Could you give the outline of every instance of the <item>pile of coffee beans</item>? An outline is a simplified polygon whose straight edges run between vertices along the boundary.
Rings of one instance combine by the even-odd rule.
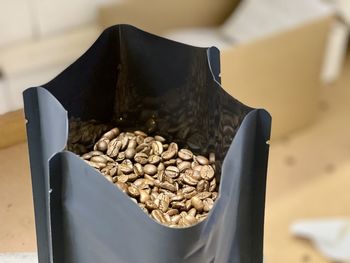
[[[149,136],[142,131],[122,132],[116,127],[103,134],[95,144],[92,151],[86,153],[81,156],[88,164],[99,170],[106,179],[118,187],[132,199],[145,212],[158,222],[171,227],[187,227],[204,220],[213,206],[218,194],[215,173],[215,153],[210,153],[208,158],[200,155],[196,155],[188,149],[180,149],[176,142],[167,142],[165,138],[159,135]]]

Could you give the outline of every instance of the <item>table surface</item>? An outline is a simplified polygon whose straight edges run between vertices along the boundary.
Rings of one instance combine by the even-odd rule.
[[[264,250],[266,262],[282,262],[286,263],[307,262],[325,263],[329,262],[318,253],[308,241],[294,238],[289,232],[289,225],[298,219],[309,218],[349,216],[350,191],[348,190],[350,183],[350,124],[349,120],[350,104],[350,57],[348,57],[342,78],[333,86],[322,88],[322,101],[320,105],[319,115],[314,124],[294,134],[271,143],[267,193],[265,239],[265,246]],[[0,176],[0,253],[11,252],[22,252],[35,251],[36,247],[33,208],[27,151],[27,147],[24,143],[0,151],[0,163],[1,167]]]

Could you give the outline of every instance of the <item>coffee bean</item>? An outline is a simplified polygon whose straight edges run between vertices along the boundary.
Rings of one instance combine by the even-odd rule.
[[[144,175],[144,171],[142,165],[139,163],[135,163],[134,166],[134,173],[138,175],[139,176],[140,176]]]
[[[162,159],[166,161],[171,159],[172,158],[176,155],[176,151],[174,150],[167,150],[161,154]],[[176,159],[175,162],[176,164]]]
[[[210,182],[209,191],[212,192],[216,190],[216,185],[217,187],[216,183],[216,179],[214,177],[213,180]]]
[[[125,150],[125,158],[131,159],[135,156],[136,152],[137,151],[133,148],[129,148]]]
[[[160,187],[168,190],[174,192],[176,191],[176,187],[172,184],[168,182],[162,182],[161,184],[160,182]]]
[[[197,212],[196,208],[192,208],[188,211],[188,215],[190,215],[194,217],[195,217]]]
[[[129,138],[129,142],[127,148],[130,149],[135,149],[136,152],[137,143],[135,139],[130,140]]]
[[[107,163],[107,161],[104,157],[100,156],[94,156],[93,157],[92,156],[90,160],[91,162],[100,163]]]
[[[123,161],[119,166],[120,170],[125,174],[129,174],[129,173],[133,172],[134,168],[132,162],[129,160],[127,159]]]
[[[154,219],[158,222],[162,224],[164,224],[166,221],[162,212],[163,211],[161,211],[157,209],[156,209],[152,211],[151,214],[151,215],[153,218]]]
[[[131,182],[135,181],[139,176],[137,174],[133,173],[129,174],[128,175],[128,181]]]
[[[143,165],[147,163],[148,161],[148,155],[144,153],[136,153],[135,157],[134,155],[134,160],[138,163],[142,164]]]
[[[143,169],[146,174],[153,175],[157,173],[157,167],[155,165],[151,164],[146,164]]]
[[[191,168],[191,163],[186,161],[182,161],[184,162],[179,163],[177,166],[179,170],[181,173],[185,171],[186,170]]]
[[[151,200],[147,200],[145,203],[147,209],[152,211],[153,210],[158,208],[158,206],[154,203],[155,202]]]
[[[191,160],[193,158],[193,154],[190,150],[186,149],[181,149],[178,153],[178,155],[182,160],[187,161]]]
[[[161,142],[162,143],[166,141],[166,139],[164,137],[157,135],[154,137],[155,140]]]
[[[169,144],[168,151],[174,151],[176,155],[178,152],[178,145],[175,143],[173,142]]]
[[[131,197],[135,197],[135,198],[140,196],[140,192],[136,186],[131,185],[131,186],[128,187],[128,193]]]
[[[117,139],[116,137],[115,139],[114,139],[108,144],[107,155],[111,157],[112,157],[112,158],[117,156],[122,145],[122,142],[118,140]]]
[[[171,217],[171,220],[172,224],[177,226],[179,222],[179,221],[182,217],[179,215],[175,215]]]
[[[214,204],[214,201],[212,199],[208,198],[207,197],[204,201],[203,199],[203,205],[204,205],[203,209],[205,212],[209,212],[212,208]]]
[[[173,216],[179,214],[179,211],[177,209],[171,208],[173,209],[169,209],[166,213],[167,214],[170,216]]]
[[[200,173],[201,177],[206,180],[210,180],[214,178],[215,173],[214,169],[209,165],[204,165],[201,170]]]
[[[196,196],[195,196],[191,198],[191,202],[192,206],[199,212],[203,212],[202,211],[204,207],[204,205],[201,199]]]
[[[140,130],[136,131],[133,133],[137,136],[147,137],[148,135],[142,131],[138,131]]]
[[[91,166],[97,169],[101,169],[107,166],[106,165],[105,163],[90,162],[92,161],[85,160],[85,162],[89,164]]]
[[[183,202],[172,202],[171,205],[173,209],[184,210],[185,208],[185,203]]]
[[[152,147],[151,145],[153,152],[153,154],[157,155],[161,155],[163,152],[163,146],[161,142],[157,141],[153,141],[152,143]]]
[[[145,190],[141,190],[139,191],[140,193],[140,202],[142,203],[146,203],[146,200],[147,202],[150,198],[150,196]]]
[[[165,170],[165,167],[163,163],[159,163],[158,168],[157,166],[158,171]]]
[[[189,173],[186,173],[184,174],[183,175],[183,182],[184,182],[189,185],[194,186],[196,186],[198,182],[199,181],[192,177],[193,176]],[[187,169],[186,171],[188,171]],[[193,171],[192,172],[193,174]]]
[[[174,166],[168,166],[165,170],[165,175],[171,178],[175,178],[178,177],[180,172],[178,168]]]
[[[211,192],[201,192],[196,195],[199,199],[203,200],[209,198],[211,196]]]
[[[128,175],[123,175],[125,174],[118,176],[117,175],[118,182],[125,183],[127,182],[129,178]]]
[[[217,192],[212,192],[212,196],[211,197],[214,202],[217,198],[218,194]]]
[[[176,159],[171,159],[166,161],[165,161],[162,163],[166,166],[175,166],[176,164]]]
[[[114,128],[112,129],[104,134],[103,133],[102,138],[106,138],[110,140],[111,140],[119,135],[120,131],[118,128]]]
[[[209,163],[209,161],[206,157],[198,155],[197,157],[196,155],[196,160],[199,164],[204,165],[208,165]]]
[[[94,148],[99,151],[105,152],[107,150],[108,146],[109,140],[99,140],[101,141],[97,142]]]
[[[155,154],[151,155],[150,155],[148,159],[148,162],[151,164],[157,165],[161,160],[161,157],[157,155],[153,155]]]
[[[125,153],[126,152],[119,152],[119,153],[116,159],[117,162],[121,162],[122,161],[126,158]]]

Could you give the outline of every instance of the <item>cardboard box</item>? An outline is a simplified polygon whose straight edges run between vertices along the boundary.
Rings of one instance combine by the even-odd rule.
[[[272,114],[273,120],[272,133],[274,138],[280,137],[311,123],[315,118],[317,112],[318,98],[321,86],[320,75],[328,33],[333,17],[329,16],[297,27],[293,29],[245,44],[234,46],[222,52],[221,59],[222,64],[221,72],[223,87],[237,99],[253,107],[264,107]],[[129,23],[155,33],[160,34],[182,27],[209,27],[219,26],[233,10],[238,1],[221,0],[217,1],[205,0],[176,1],[176,4],[170,1],[156,0],[147,3],[135,0],[114,5],[109,5],[102,7],[99,13],[100,24],[105,27],[121,23]]]

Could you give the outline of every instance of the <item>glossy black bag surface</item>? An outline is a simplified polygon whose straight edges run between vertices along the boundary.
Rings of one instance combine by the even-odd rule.
[[[39,255],[39,262],[70,263],[122,262],[139,263],[162,263],[166,262],[211,263],[251,263],[262,263],[264,210],[267,166],[271,119],[267,111],[249,108],[228,95],[220,86],[220,70],[219,51],[215,48],[197,48],[181,44],[152,35],[127,25],[119,25],[107,29],[84,55],[53,80],[41,87],[31,88],[24,92],[25,110],[32,176]],[[103,178],[98,172],[73,153],[65,150],[68,142],[69,124],[78,119],[83,122],[93,119],[100,123],[106,123],[126,129],[141,129],[150,133],[160,134],[202,154],[215,152],[217,157],[217,178],[220,182],[219,196],[207,219],[191,227],[178,229],[166,227],[155,222],[116,187]],[[87,142],[85,137],[85,145],[93,145],[94,141]]]

